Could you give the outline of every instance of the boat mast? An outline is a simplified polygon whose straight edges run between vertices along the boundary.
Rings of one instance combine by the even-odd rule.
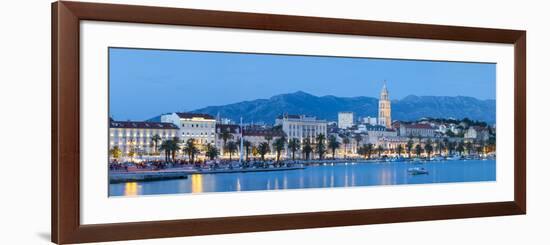
[[[243,161],[243,129],[242,116],[240,119],[240,135],[241,133],[240,142],[240,154],[239,163],[242,163]]]

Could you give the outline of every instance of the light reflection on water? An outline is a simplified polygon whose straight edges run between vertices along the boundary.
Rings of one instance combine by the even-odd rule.
[[[191,181],[192,193],[201,193],[203,192],[203,188],[202,175],[192,175],[191,177]],[[184,188],[186,187],[184,186],[183,186]]]
[[[137,196],[138,194],[138,183],[136,182],[128,182],[124,184],[124,196]]]
[[[364,163],[328,166],[308,167],[302,170],[295,170],[247,173],[211,174],[194,174],[185,179],[181,179],[145,182],[134,182],[110,184],[110,196],[127,196],[160,194],[219,192],[248,191],[289,189],[364,186],[437,183],[484,181],[496,181],[496,160],[470,160],[468,161],[456,161],[432,162],[421,164],[416,164],[400,162],[386,163]],[[406,172],[409,167],[425,167],[429,171],[429,175],[411,175]]]

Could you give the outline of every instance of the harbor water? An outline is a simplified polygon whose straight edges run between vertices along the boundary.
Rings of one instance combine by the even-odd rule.
[[[109,189],[109,196],[130,196],[168,194],[221,192],[254,191],[312,188],[325,188],[363,186],[394,185],[465,182],[496,181],[496,160],[455,160],[453,161],[436,161],[420,163],[404,162],[354,163],[343,163],[319,166],[309,166],[304,169],[293,170],[238,173],[192,174],[186,179],[179,179],[141,182],[111,183]],[[408,170],[415,167],[423,168],[429,172],[426,174],[411,174]]]

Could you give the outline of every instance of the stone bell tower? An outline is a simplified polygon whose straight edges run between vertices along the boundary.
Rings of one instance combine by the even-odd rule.
[[[391,102],[389,98],[389,95],[386,84],[386,81],[384,81],[384,84],[380,94],[379,102],[378,117],[379,125],[385,126],[386,128],[390,129],[391,127],[392,122],[391,117]]]

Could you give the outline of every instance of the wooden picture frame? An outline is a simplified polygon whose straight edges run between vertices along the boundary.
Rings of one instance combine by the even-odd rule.
[[[60,1],[52,4],[52,102],[52,147],[51,172],[52,210],[51,227],[52,241],[59,244],[186,236],[296,229],[388,223],[526,214],[526,31],[418,24],[294,16],[169,8]],[[487,203],[356,210],[215,218],[89,225],[81,225],[80,220],[80,152],[79,41],[79,24],[81,20],[177,25],[299,32],[442,40],[514,44],[514,80],[515,87],[514,110],[515,116],[514,131],[514,201]]]

